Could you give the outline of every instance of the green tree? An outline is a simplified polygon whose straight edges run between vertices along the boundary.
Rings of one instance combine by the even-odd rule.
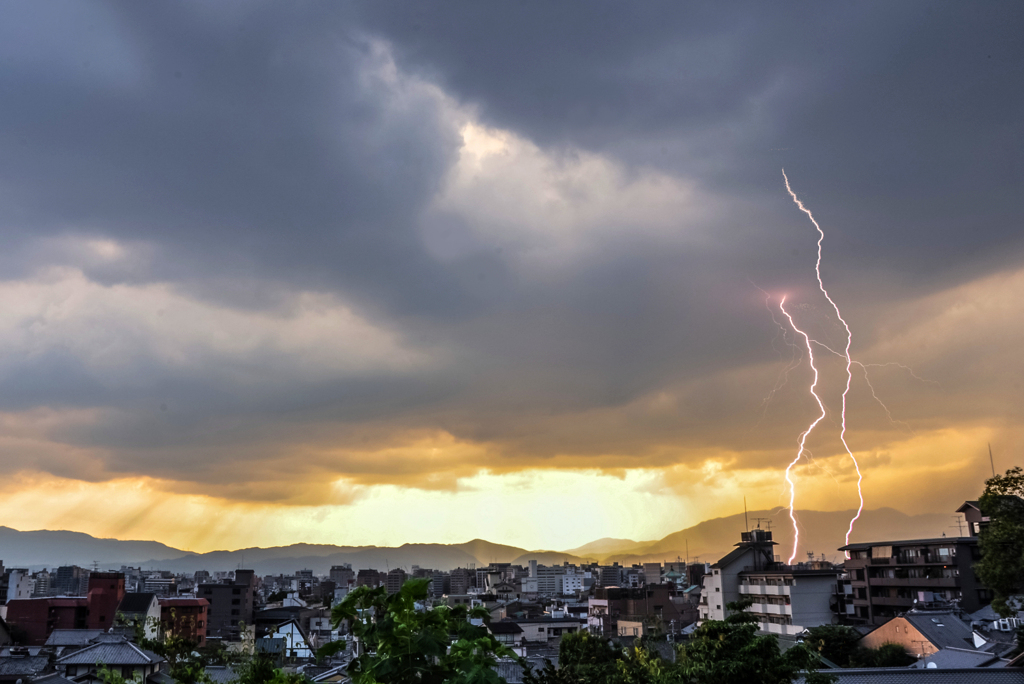
[[[355,684],[498,684],[503,682],[493,667],[499,657],[514,657],[514,653],[496,640],[485,627],[472,624],[470,618],[490,619],[488,612],[480,607],[469,613],[464,607],[451,608],[443,606],[428,610],[417,610],[415,603],[427,599],[429,579],[419,578],[407,581],[399,592],[389,596],[384,588],[358,587],[331,611],[332,624],[337,628],[347,619],[353,636],[360,641],[360,653],[347,669]],[[322,656],[337,652],[342,646],[339,641],[321,647],[317,654]]]
[[[628,649],[615,649],[604,639],[587,634],[580,634],[563,637],[557,670],[548,664],[542,671],[527,674],[523,680],[528,684],[673,684],[787,684],[803,673],[808,684],[825,684],[836,681],[833,676],[817,671],[819,657],[811,648],[800,644],[781,654],[776,636],[758,635],[756,618],[744,611],[751,605],[749,601],[729,604],[731,615],[722,621],[708,621],[695,631],[689,643],[678,648],[676,662],[665,661],[641,639]]]
[[[559,647],[559,667],[555,668],[549,660],[543,669],[537,672],[525,671],[524,676],[524,684],[617,684],[623,680],[617,665],[624,657],[623,650],[613,646],[609,640],[585,631],[579,631],[562,637]]]
[[[840,625],[824,625],[810,628],[804,642],[806,646],[840,667],[850,667],[851,659],[858,650],[861,636],[856,630],[848,626]]]
[[[680,647],[677,662],[679,669],[675,679],[665,679],[670,682],[686,682],[690,684],[730,684],[736,682],[747,684],[780,684],[792,682],[801,671],[806,671],[806,684],[824,684],[835,681],[834,677],[816,670],[820,659],[811,648],[801,644],[781,653],[775,635],[757,635],[757,619],[745,611],[752,603],[748,600],[727,604],[731,614],[722,621],[710,620],[703,623],[692,635],[690,642]]]
[[[866,648],[859,648],[851,658],[851,667],[905,667],[916,661],[915,657],[909,654],[904,646],[898,643],[888,642],[874,649]]]
[[[975,569],[982,583],[993,591],[992,608],[1005,618],[1015,615],[1015,607],[1008,604],[1008,599],[1024,587],[1024,471],[1019,467],[1014,467],[1002,475],[997,475],[987,480],[984,492],[978,501],[982,514],[990,518],[990,522],[982,530],[979,537],[981,560],[975,564]]]

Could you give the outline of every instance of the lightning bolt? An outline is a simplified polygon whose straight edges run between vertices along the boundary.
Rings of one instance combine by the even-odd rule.
[[[789,485],[790,497],[788,509],[794,532],[794,541],[792,553],[787,562],[791,564],[796,556],[799,540],[799,530],[794,512],[795,496],[795,484],[791,478],[791,471],[806,452],[806,439],[814,429],[826,416],[826,409],[816,389],[819,378],[819,374],[815,361],[811,339],[806,332],[797,327],[792,317],[785,308],[786,297],[783,296],[780,303],[780,308],[794,330],[804,338],[811,368],[813,373],[813,380],[809,390],[819,406],[821,413],[800,436],[797,455],[787,467],[785,473],[785,479]]]
[[[847,399],[852,382],[852,369],[853,361],[850,355],[852,333],[839,308],[826,289],[821,275],[822,247],[825,234],[811,212],[802,202],[792,189],[783,168],[782,172],[786,188],[799,210],[806,214],[819,234],[817,245],[817,256],[815,271],[820,290],[833,308],[838,319],[842,324],[846,332],[846,343],[843,356],[846,362],[846,384],[842,395],[840,439],[857,472],[857,487],[859,502],[856,514],[851,518],[845,538],[847,545],[855,523],[859,518],[863,510],[864,504],[862,485],[863,476],[857,460],[846,441],[846,411]],[[791,500],[790,515],[794,525],[795,533],[793,551],[789,561],[790,565],[796,556],[799,537],[792,505],[794,497],[792,481],[789,476],[791,470],[802,454],[806,437],[813,428],[824,416],[824,406],[814,390],[819,376],[815,367],[814,372],[815,377],[812,392],[822,409],[823,415],[811,424],[801,437],[800,446],[797,456],[787,469],[786,478],[791,487]],[[791,324],[805,339],[809,353],[812,353],[810,337],[796,328],[791,317],[786,313]]]

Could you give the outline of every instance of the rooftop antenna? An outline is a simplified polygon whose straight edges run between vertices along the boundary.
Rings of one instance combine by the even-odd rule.
[[[962,515],[958,514],[953,516],[956,521],[955,527],[957,528],[959,533],[958,536],[963,536],[963,520]],[[951,525],[950,528],[954,528],[954,525]]]
[[[749,524],[747,514],[747,506],[746,499],[745,495],[743,499],[744,501],[744,513],[745,531],[749,533]]]
[[[757,529],[761,529],[761,523],[762,521],[766,523],[766,530],[771,532],[771,519],[766,517],[755,517],[754,519],[757,523]]]
[[[988,448],[990,459],[990,463],[993,479],[996,475],[994,467],[994,462],[992,452],[991,445],[992,444],[988,443]]]

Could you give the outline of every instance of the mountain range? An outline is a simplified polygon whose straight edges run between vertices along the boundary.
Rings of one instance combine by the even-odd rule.
[[[713,562],[729,551],[740,539],[740,532],[758,524],[772,529],[777,554],[785,561],[792,552],[793,529],[787,511],[776,509],[711,519],[653,541],[605,538],[566,551],[530,550],[477,539],[459,544],[419,543],[394,547],[325,545],[299,543],[286,546],[192,553],[152,541],[131,541],[96,538],[80,532],[40,530],[22,531],[0,526],[0,562],[9,567],[50,568],[65,564],[116,570],[123,565],[180,572],[229,570],[241,567],[252,568],[260,574],[290,574],[300,569],[311,569],[317,574],[327,574],[331,566],[349,562],[353,568],[372,568],[384,570],[415,565],[443,570],[474,565],[480,568],[494,562],[525,564],[531,559],[546,565],[594,561],[626,564],[683,559]],[[850,541],[889,541],[959,535],[950,514],[908,515],[890,508],[865,510],[856,524]],[[811,554],[831,560],[841,560],[845,534],[853,512],[796,511],[800,527],[799,561]]]

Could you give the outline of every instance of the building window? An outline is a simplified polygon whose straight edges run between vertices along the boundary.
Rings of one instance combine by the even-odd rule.
[[[239,605],[240,603],[240,599],[232,599],[231,605]]]
[[[234,616],[236,616],[240,614],[240,611],[237,609],[232,609],[231,611],[231,615]]]

